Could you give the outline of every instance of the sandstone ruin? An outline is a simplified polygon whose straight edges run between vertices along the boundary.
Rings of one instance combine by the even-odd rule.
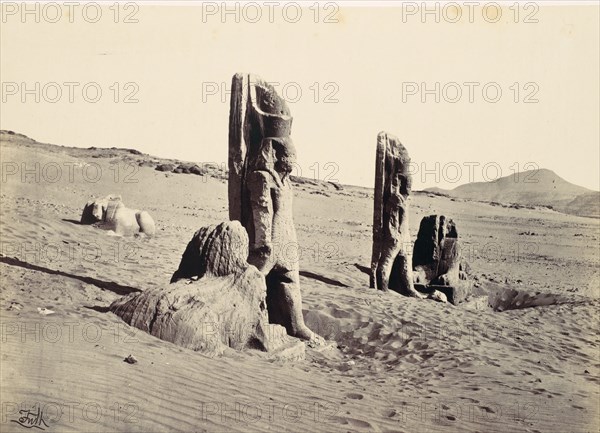
[[[104,197],[87,202],[83,210],[80,222],[83,224],[95,224],[99,227],[108,230],[113,230],[117,235],[130,236],[139,233],[143,233],[149,236],[155,235],[155,224],[153,219],[148,212],[127,208],[119,195],[109,195]]]
[[[264,275],[246,261],[248,254],[248,235],[238,221],[203,227],[194,234],[185,251],[178,269],[167,286],[133,294],[115,301],[109,308],[127,323],[159,338],[190,349],[213,355],[221,354],[227,347],[239,350],[250,348],[271,352],[274,357],[289,359],[303,358],[305,348],[303,343],[288,336],[284,327],[269,323],[266,308],[266,287]]]
[[[113,303],[110,309],[129,324],[167,341],[207,353],[222,353],[227,346],[236,349],[254,348],[269,352],[277,358],[294,359],[304,357],[304,343],[292,337],[308,340],[311,345],[320,345],[325,342],[304,324],[299,278],[298,254],[292,254],[298,245],[292,215],[293,192],[289,176],[295,161],[295,147],[290,137],[292,118],[285,101],[278,96],[272,87],[256,76],[237,74],[233,78],[229,132],[229,211],[231,221],[204,227],[197,231],[186,247],[179,266],[167,287],[130,295]],[[106,207],[103,203],[89,204],[84,212],[87,219],[108,213],[114,200],[110,198]]]
[[[302,312],[302,301],[299,283],[299,254],[292,253],[298,246],[292,214],[293,189],[290,180],[290,174],[296,159],[296,152],[291,136],[292,116],[286,103],[269,84],[257,76],[249,74],[235,74],[232,80],[232,87],[229,126],[229,176],[228,191],[230,220],[239,220],[249,234],[249,253],[248,262],[255,265],[266,277],[267,307],[270,322],[282,325],[287,329],[288,334],[306,340],[316,342],[323,341],[305,325]]]
[[[467,274],[467,265],[461,254],[457,228],[453,221],[443,215],[430,215],[422,219],[417,237],[414,246],[412,260],[415,282],[426,291],[436,290],[444,293],[450,303],[457,304],[465,300],[471,291],[471,284]]]
[[[423,297],[414,287],[412,271],[411,242],[409,227],[408,210],[412,179],[409,170],[410,159],[407,150],[400,142],[398,138],[385,132],[379,132],[377,139],[374,203],[373,238],[370,280],[370,287],[385,291],[393,290],[409,296]]]

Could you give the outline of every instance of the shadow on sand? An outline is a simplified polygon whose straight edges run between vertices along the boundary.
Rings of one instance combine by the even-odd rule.
[[[323,283],[339,287],[349,287],[349,286],[337,280],[332,279],[309,271],[299,271],[299,274],[304,277],[314,279],[323,282]]]
[[[134,287],[121,285],[114,282],[100,280],[95,278],[71,274],[63,271],[55,270],[22,261],[16,258],[12,258],[3,256],[0,256],[0,263],[4,263],[9,265],[46,273],[46,274],[63,276],[81,281],[85,283],[94,285],[100,288],[111,291],[122,296],[136,292],[141,292],[141,290]]]

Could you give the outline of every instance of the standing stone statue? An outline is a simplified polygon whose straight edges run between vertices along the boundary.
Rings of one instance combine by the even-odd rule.
[[[249,233],[249,263],[257,267],[266,276],[267,292],[267,308],[270,323],[284,325],[289,335],[317,343],[323,341],[305,325],[302,312],[302,301],[299,283],[299,261],[298,246],[292,214],[293,189],[290,180],[290,174],[296,160],[295,148],[291,136],[292,117],[285,101],[279,97],[271,85],[254,75],[238,74],[233,76],[229,125],[229,215],[231,220],[239,220]]]
[[[459,276],[459,265],[460,255],[456,225],[453,220],[443,215],[430,215],[422,218],[413,252],[413,268],[415,275],[415,282],[428,284],[429,283],[448,285],[455,283]]]
[[[429,215],[422,219],[413,251],[413,262],[414,280],[416,284],[426,286],[431,290],[443,292],[450,303],[457,304],[465,300],[471,293],[472,285],[468,275],[468,265],[461,253],[461,247],[456,226],[453,220],[443,215]]]
[[[400,142],[398,138],[385,132],[379,132],[377,140],[373,232],[373,245],[371,265],[370,287],[385,291],[390,289],[412,297],[424,297],[414,288],[412,270],[411,243],[408,220],[408,203],[412,180],[409,171],[410,158],[406,149]]]

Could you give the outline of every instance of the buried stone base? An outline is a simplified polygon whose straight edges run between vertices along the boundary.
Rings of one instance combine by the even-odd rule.
[[[430,295],[431,299],[441,302],[449,302],[456,305],[466,300],[467,297],[471,295],[472,291],[472,285],[469,281],[465,280],[457,283],[451,286],[449,285],[427,284],[427,285],[415,283],[415,289],[422,293]]]
[[[194,236],[188,245],[180,266],[171,283],[166,287],[133,294],[115,301],[109,309],[129,324],[159,338],[190,349],[212,355],[219,355],[228,347],[238,350],[255,349],[268,352],[270,358],[283,359],[303,359],[306,347],[301,341],[288,336],[283,326],[269,324],[266,306],[266,287],[264,275],[246,262],[248,239],[245,229],[237,222],[228,222],[213,226],[203,227]]]
[[[231,277],[207,278],[193,282],[180,280],[165,287],[131,295],[115,302],[111,305],[110,310],[129,324],[161,339],[195,351],[199,351],[212,356],[221,355],[227,347],[237,350],[254,349],[268,352],[271,357],[279,359],[304,359],[305,345],[300,341],[288,336],[284,327],[277,325],[269,324],[267,318],[260,309],[259,290],[253,290],[251,286],[260,287],[260,280],[264,281],[262,274],[250,271],[236,279]]]
[[[382,131],[377,135],[376,166],[374,196],[373,235],[370,282],[369,287],[384,291],[393,290],[411,297],[423,297],[414,289],[413,280],[411,252],[409,248],[410,243],[409,222],[409,198],[411,191],[412,180],[410,170],[410,158],[406,149],[397,137]]]

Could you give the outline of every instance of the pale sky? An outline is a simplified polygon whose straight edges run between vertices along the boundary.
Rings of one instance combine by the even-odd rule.
[[[459,20],[456,9],[440,9],[440,23],[433,13],[422,17],[419,2],[403,6],[385,1],[385,7],[357,6],[331,2],[327,10],[321,9],[315,24],[315,9],[305,9],[295,24],[296,9],[275,8],[271,23],[266,7],[257,23],[244,22],[244,18],[256,20],[256,9],[239,7],[239,23],[233,13],[222,17],[221,2],[203,6],[189,2],[175,6],[138,3],[139,9],[122,5],[115,24],[115,9],[105,8],[95,24],[95,10],[80,6],[69,15],[67,6],[59,2],[61,17],[54,8],[40,9],[39,24],[34,13],[22,16],[21,3],[2,4],[0,77],[2,82],[1,128],[23,133],[39,141],[71,146],[130,147],[155,155],[199,162],[227,162],[229,96],[225,93],[235,72],[252,72],[280,85],[275,88],[288,99],[294,122],[292,132],[303,176],[324,178],[364,186],[373,186],[376,137],[381,129],[400,137],[415,164],[414,188],[437,186],[444,188],[497,177],[496,168],[504,175],[536,166],[553,170],[569,181],[598,191],[600,180],[599,5],[544,5],[502,9],[497,23],[495,11],[474,7],[472,20],[464,3]],[[89,82],[87,97],[94,99],[96,87],[103,92],[97,103],[85,101],[81,89]],[[485,84],[490,101],[502,90],[499,102],[487,102],[481,92]],[[440,83],[439,104],[434,101],[436,83]],[[122,102],[134,90],[136,103]],[[39,102],[35,102],[35,83],[40,82]],[[434,93],[423,95],[421,82]],[[74,89],[73,102],[69,102],[69,86]],[[138,23],[123,22],[128,14]],[[473,88],[473,103],[469,102],[469,88]],[[423,180],[423,168],[432,171]],[[467,164],[480,164],[472,168],[472,179]],[[488,173],[482,173],[482,165],[488,164]],[[24,86],[34,92],[25,95]],[[114,102],[116,87],[121,90]],[[328,14],[333,22],[323,22]],[[528,98],[539,102],[523,103]]]

